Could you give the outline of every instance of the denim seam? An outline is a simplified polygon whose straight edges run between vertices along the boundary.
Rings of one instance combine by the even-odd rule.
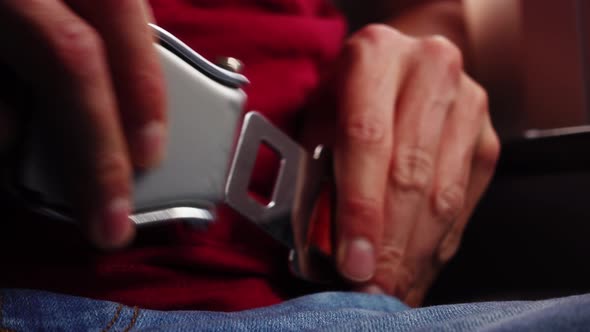
[[[120,316],[123,306],[122,304],[119,304],[113,317],[106,327],[102,329],[102,332],[108,332],[114,325]]]
[[[134,312],[129,325],[125,328],[123,332],[129,332],[135,325],[140,312],[138,307],[136,306],[134,307],[133,308]]]

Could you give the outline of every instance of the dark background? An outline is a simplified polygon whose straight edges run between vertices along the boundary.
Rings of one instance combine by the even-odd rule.
[[[504,144],[498,171],[487,193],[482,200],[466,230],[462,245],[457,255],[446,268],[433,288],[427,304],[488,300],[535,299],[590,292],[590,148],[590,134],[578,134],[529,141],[519,140]]]

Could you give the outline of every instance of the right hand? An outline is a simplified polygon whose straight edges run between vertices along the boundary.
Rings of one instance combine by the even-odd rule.
[[[311,109],[302,138],[310,147],[322,143],[333,148],[334,161],[333,165],[336,196],[333,220],[317,218],[314,231],[330,235],[330,231],[318,230],[321,226],[334,228],[332,243],[323,247],[335,249],[326,252],[334,257],[340,273],[353,289],[367,292],[391,294],[412,306],[420,304],[441,269],[457,251],[465,226],[493,176],[500,146],[489,116],[486,92],[464,72],[462,52],[449,40],[440,36],[412,37],[385,25],[374,24],[364,27],[349,38],[331,73],[322,83],[324,88],[318,91],[318,107]]]
[[[132,172],[134,168],[148,168],[157,164],[163,158],[166,135],[165,92],[159,61],[153,43],[153,36],[147,24],[151,19],[151,11],[145,0],[5,0],[0,2],[0,44],[4,46],[0,56],[0,68],[6,68],[17,75],[19,80],[32,88],[38,110],[47,120],[48,131],[60,142],[60,148],[68,158],[65,183],[75,207],[75,213],[91,239],[98,246],[104,248],[120,247],[129,242],[134,234],[134,227],[128,218],[131,211]],[[15,115],[0,114],[0,128],[7,127],[6,120]]]

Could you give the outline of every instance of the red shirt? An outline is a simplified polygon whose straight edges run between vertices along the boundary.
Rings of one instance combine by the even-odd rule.
[[[274,304],[311,290],[307,285],[291,277],[288,271],[287,251],[245,220],[226,208],[220,208],[218,221],[208,231],[199,231],[183,225],[166,226],[140,230],[132,248],[110,253],[101,253],[89,247],[73,227],[32,215],[15,206],[2,206],[3,219],[0,225],[0,287],[40,289],[120,302],[128,305],[159,309],[237,310]],[[248,96],[247,110],[258,110],[288,133],[293,134],[297,115],[309,92],[316,86],[320,69],[337,55],[345,32],[345,24],[337,12],[324,0],[269,0],[259,1],[237,0],[152,0],[157,23],[209,59],[227,55],[239,58],[245,65],[245,74],[252,83],[245,89]],[[264,192],[272,185],[264,175],[275,166],[269,156],[264,156],[258,173],[253,176],[254,190]]]
[[[183,225],[164,226],[140,230],[132,247],[107,254],[92,249],[75,228],[31,214],[3,198],[1,209],[3,217],[0,223],[0,288],[32,288],[114,301],[145,308],[168,309],[238,310],[274,304],[288,298],[312,291],[311,287],[291,277],[288,271],[286,250],[249,223],[228,209],[221,207],[219,219],[208,231],[199,231]],[[345,20],[324,0],[151,0],[157,22],[210,60],[220,56],[235,56],[245,63],[245,74],[252,83],[245,88],[249,99],[246,110],[258,110],[287,133],[294,134],[298,113],[310,92],[317,86],[320,71],[337,56],[345,34]],[[254,189],[261,193],[269,189],[271,179],[265,176],[274,167],[271,156],[264,156],[260,172],[254,175]]]

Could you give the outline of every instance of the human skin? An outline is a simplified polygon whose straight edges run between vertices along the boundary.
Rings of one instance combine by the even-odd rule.
[[[334,112],[319,118],[316,111],[308,120],[305,136],[311,145],[328,142],[334,149],[334,167],[337,197],[335,254],[340,273],[357,289],[365,292],[393,294],[413,306],[419,305],[440,269],[456,253],[467,221],[493,175],[500,148],[497,136],[490,121],[487,94],[464,70],[464,60],[469,52],[463,25],[463,13],[461,1],[432,1],[392,18],[383,15],[384,24],[362,25],[371,19],[352,9],[348,19],[361,25],[349,38],[332,74],[325,79],[318,105]],[[387,8],[387,3],[372,1],[376,8]],[[331,97],[331,101],[322,101],[322,95]]]
[[[131,177],[134,168],[148,168],[158,163],[165,152],[166,126],[165,94],[159,61],[153,47],[153,37],[147,26],[151,14],[145,2],[136,0],[114,0],[96,1],[74,0],[8,0],[0,2],[0,18],[4,28],[0,40],[5,45],[12,45],[0,54],[0,62],[14,70],[21,80],[31,85],[37,98],[56,111],[47,125],[68,150],[63,152],[74,159],[66,173],[69,194],[77,210],[78,219],[82,221],[90,239],[99,247],[110,248],[123,246],[133,238],[134,228],[128,217],[131,211]]]
[[[391,293],[411,304],[419,303],[440,268],[456,251],[467,220],[491,178],[499,151],[498,141],[489,119],[486,92],[463,71],[462,35],[441,21],[440,27],[429,19],[444,9],[419,7],[386,21],[392,26],[373,24],[360,29],[347,40],[332,75],[325,79],[319,95],[334,106],[325,116],[309,120],[305,128],[334,128],[334,167],[338,201],[336,205],[336,262],[341,273],[358,291]],[[137,168],[147,169],[157,164],[165,154],[166,124],[165,96],[161,72],[147,25],[151,14],[145,2],[138,0],[110,0],[96,1],[74,0],[7,0],[0,3],[0,19],[8,33],[0,34],[0,43],[14,46],[0,54],[0,62],[12,68],[21,79],[32,84],[38,98],[60,112],[53,114],[56,120],[48,123],[74,157],[73,167],[68,174],[69,192],[91,240],[101,248],[122,247],[132,239],[135,229],[129,220],[132,171]]]

